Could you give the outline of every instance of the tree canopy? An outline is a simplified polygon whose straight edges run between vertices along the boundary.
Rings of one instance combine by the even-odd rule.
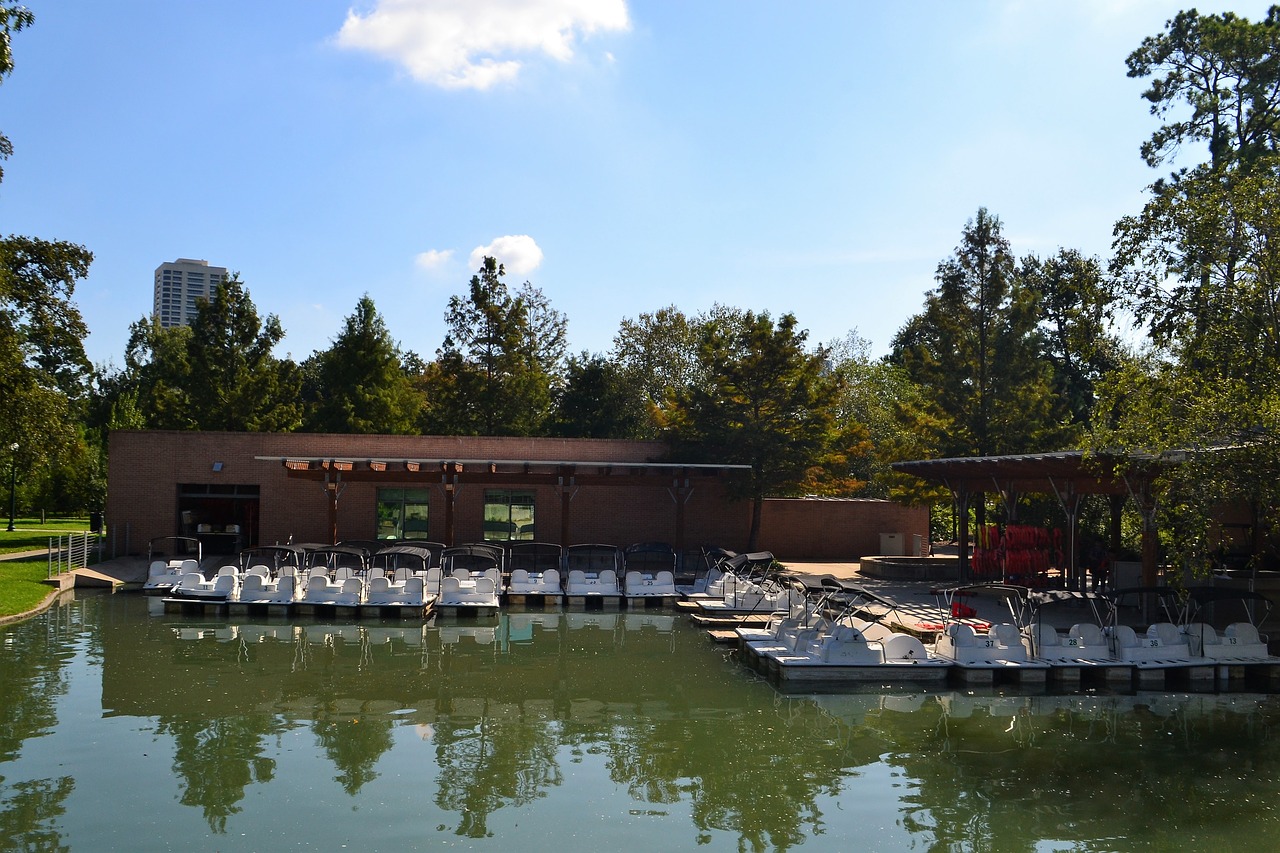
[[[377,434],[410,434],[417,430],[425,400],[405,366],[405,357],[387,329],[370,296],[366,293],[358,302],[354,313],[345,319],[342,331],[329,349],[314,355],[317,386],[311,391],[305,426],[312,431]]]
[[[855,429],[840,430],[834,409],[842,385],[838,376],[825,369],[826,353],[821,349],[811,353],[805,350],[806,332],[798,329],[795,316],[786,313],[775,323],[768,313],[746,312],[737,315],[731,323],[704,322],[699,332],[698,365],[705,381],[678,392],[663,421],[675,458],[750,465],[750,474],[736,486],[736,494],[753,502],[748,546],[754,549],[760,529],[761,501],[768,495],[794,495],[820,491],[849,493],[862,486],[851,474],[851,457],[865,451],[863,431]]]

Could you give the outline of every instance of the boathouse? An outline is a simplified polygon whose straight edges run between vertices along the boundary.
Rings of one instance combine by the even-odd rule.
[[[115,431],[110,438],[106,523],[110,548],[116,554],[145,552],[148,540],[161,536],[193,536],[202,540],[206,553],[233,553],[252,544],[422,539],[452,544],[485,541],[544,541],[564,545],[595,542],[623,545],[658,540],[684,551],[707,545],[745,551],[750,525],[750,503],[729,498],[728,481],[743,473],[744,465],[665,463],[666,446],[662,442],[590,439],[162,431]],[[928,538],[928,509],[869,499],[766,499],[757,546],[783,558],[851,560],[882,552],[883,533],[899,544]]]

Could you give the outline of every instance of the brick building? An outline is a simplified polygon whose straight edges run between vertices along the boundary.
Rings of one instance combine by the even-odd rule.
[[[680,549],[709,544],[736,550],[746,549],[751,505],[726,498],[726,480],[741,473],[732,466],[663,464],[665,445],[658,442],[586,439],[161,431],[117,431],[111,435],[106,520],[116,552],[144,553],[149,538],[190,534],[203,539],[207,553],[232,552],[249,544],[414,538],[450,543],[526,539],[566,544],[597,542],[623,545],[643,541],[666,541]],[[880,534],[927,535],[928,511],[877,500],[771,499],[764,502],[759,547],[785,559],[851,559],[880,552]]]

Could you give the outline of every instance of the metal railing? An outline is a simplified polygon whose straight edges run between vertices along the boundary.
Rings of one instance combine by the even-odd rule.
[[[100,562],[102,557],[103,539],[102,535],[86,532],[48,538],[48,577],[88,566],[94,562]]]

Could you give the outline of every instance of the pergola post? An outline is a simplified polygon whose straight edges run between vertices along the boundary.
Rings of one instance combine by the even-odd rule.
[[[557,487],[561,500],[560,546],[568,547],[570,543],[570,521],[571,503],[577,491],[573,469],[569,467],[562,467],[559,473]]]
[[[969,542],[970,544],[968,513],[969,503],[969,492],[962,486],[956,494],[959,539],[958,543],[959,551],[959,581],[968,582],[971,578],[971,573],[969,559]]]

